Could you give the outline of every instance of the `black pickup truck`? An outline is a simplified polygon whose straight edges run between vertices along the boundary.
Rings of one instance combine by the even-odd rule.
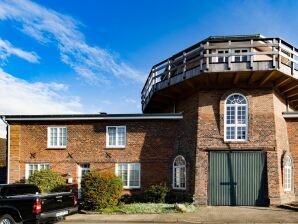
[[[28,184],[0,184],[0,224],[30,223],[43,223],[60,220],[66,216],[77,212],[78,209],[77,204],[77,198],[73,193],[67,192],[44,194],[40,194],[39,188],[34,185]]]

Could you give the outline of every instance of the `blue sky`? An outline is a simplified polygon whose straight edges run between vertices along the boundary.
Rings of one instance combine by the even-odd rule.
[[[232,0],[228,1],[170,0],[159,1],[155,0],[102,1],[98,0],[37,0],[33,1],[25,0],[0,0],[0,114],[42,114],[65,113],[96,113],[102,111],[110,113],[141,113],[140,92],[151,67],[156,63],[189,46],[211,35],[255,34],[259,33],[269,37],[274,36],[279,36],[298,46],[298,26],[296,13],[298,6],[298,1],[258,1]]]

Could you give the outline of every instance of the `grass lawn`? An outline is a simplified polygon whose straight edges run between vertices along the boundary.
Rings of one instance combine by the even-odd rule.
[[[131,203],[133,204],[128,204],[120,205],[114,208],[108,208],[99,210],[98,212],[104,214],[153,214],[172,213],[176,213],[180,212],[175,206],[175,204],[154,203]],[[189,204],[184,204],[187,209],[187,212],[193,212],[195,208],[194,207],[193,205]]]

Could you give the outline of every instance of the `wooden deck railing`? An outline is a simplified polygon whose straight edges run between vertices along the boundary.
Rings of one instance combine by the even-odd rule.
[[[262,67],[263,70],[280,69],[284,66],[287,68],[282,71],[290,74],[287,74],[293,76],[296,74],[298,75],[298,49],[280,38],[265,38],[260,37],[256,38],[252,38],[220,41],[207,39],[153,66],[143,88],[141,94],[143,109],[155,91],[159,91],[155,88],[159,83],[168,81],[172,78],[178,75],[183,74],[195,68],[199,71],[198,75],[202,72],[220,72],[219,68],[225,71],[234,71],[238,68],[232,64],[245,63],[247,66],[238,67],[242,70],[244,69],[253,71],[260,68],[258,65],[256,68],[256,63],[261,62],[267,62],[265,67]],[[226,66],[215,66],[223,63]]]

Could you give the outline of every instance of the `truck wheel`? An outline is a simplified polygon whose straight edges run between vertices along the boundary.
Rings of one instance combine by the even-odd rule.
[[[1,216],[0,220],[0,224],[16,224],[16,223],[13,218],[13,217],[8,214],[4,214],[6,215]]]

